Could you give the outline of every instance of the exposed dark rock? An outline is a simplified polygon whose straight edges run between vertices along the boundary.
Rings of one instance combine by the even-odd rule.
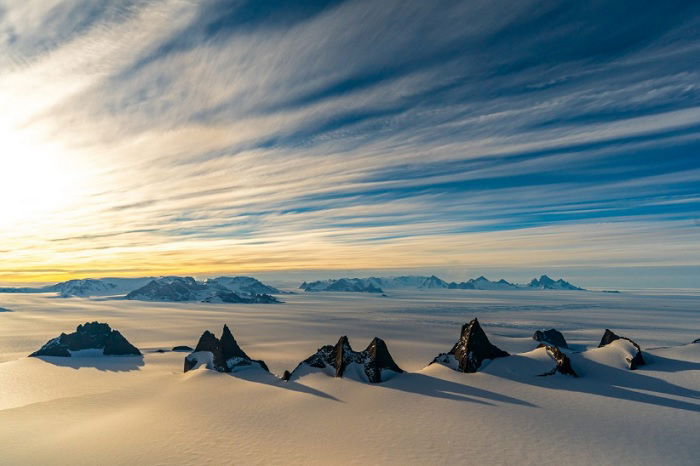
[[[482,364],[483,360],[509,356],[509,354],[490,343],[485,333],[481,327],[476,317],[470,323],[462,325],[461,335],[458,341],[448,353],[443,353],[437,356],[431,363],[437,362],[449,365],[456,363],[455,369],[462,372],[472,373],[477,371]]]
[[[224,325],[221,339],[216,338],[214,334],[206,330],[200,338],[196,347],[193,352],[185,357],[184,366],[184,373],[195,367],[200,363],[207,363],[207,368],[223,372],[232,372],[239,368],[256,364],[268,372],[268,368],[264,361],[258,360],[253,360],[240,348],[227,325]]]
[[[58,337],[48,341],[45,345],[37,351],[31,354],[30,357],[41,356],[56,356],[71,357],[70,351],[77,351],[87,349],[102,349],[104,355],[141,355],[140,351],[132,345],[116,330],[111,329],[108,324],[96,322],[88,322],[77,327],[75,332],[68,334],[63,333]]]
[[[546,275],[542,275],[539,279],[532,279],[530,283],[527,285],[529,288],[533,288],[547,290],[568,290],[585,291],[584,289],[573,285],[570,283],[562,279],[554,280]]]
[[[552,328],[544,331],[536,330],[532,338],[536,341],[548,343],[555,346],[568,349],[568,345],[562,333]]]
[[[635,370],[640,366],[645,364],[641,348],[638,344],[629,338],[625,337],[619,336],[613,332],[609,329],[606,329],[599,345],[598,346],[599,348],[607,345],[617,340],[623,339],[628,341],[633,344],[636,349],[635,355],[631,358],[627,358],[627,361],[631,370]]]
[[[335,345],[326,345],[318,349],[316,353],[312,355],[301,363],[288,375],[287,380],[299,369],[305,365],[316,368],[332,368],[336,377],[343,377],[348,365],[355,364],[361,365],[369,383],[379,383],[383,381],[382,372],[387,371],[402,373],[403,371],[394,361],[390,354],[386,344],[382,339],[375,337],[364,351],[358,352],[354,351],[350,345],[347,336],[342,336]]]
[[[692,342],[693,344],[700,343],[700,338],[697,339]]]
[[[291,373],[287,370],[285,370],[282,376],[282,380],[287,381],[291,378]]]
[[[577,373],[574,370],[571,365],[571,361],[557,346],[544,344],[539,344],[538,348],[544,347],[548,353],[552,356],[556,363],[555,367],[551,370],[539,375],[544,376],[555,375],[557,372],[564,375],[570,375],[574,377],[578,377]]]
[[[155,353],[163,353],[167,352],[166,350],[162,349],[158,349],[153,351]]]
[[[185,345],[179,345],[181,346],[177,346],[173,347],[171,351],[178,352],[184,352],[184,351],[188,352],[192,352],[194,350],[190,347]]]

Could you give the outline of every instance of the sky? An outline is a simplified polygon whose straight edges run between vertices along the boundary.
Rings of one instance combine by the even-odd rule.
[[[0,282],[42,282],[84,277],[178,274],[339,274],[343,271],[439,271],[449,279],[465,279],[493,269],[511,279],[549,272],[611,277],[610,282],[653,286],[657,277],[680,277],[686,287],[700,281],[700,2],[648,1],[354,1],[0,0]]]

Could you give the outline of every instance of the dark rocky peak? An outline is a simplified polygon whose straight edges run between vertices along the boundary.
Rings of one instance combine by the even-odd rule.
[[[462,326],[461,335],[458,341],[448,353],[443,353],[437,356],[432,362],[442,363],[462,372],[472,373],[477,371],[484,360],[508,356],[508,353],[491,344],[476,318],[470,322]]]
[[[533,340],[540,342],[544,342],[561,348],[567,348],[568,350],[568,345],[562,333],[552,328],[553,329],[543,330],[536,330],[533,336]]]
[[[352,349],[347,336],[342,336],[335,345],[326,345],[320,348],[312,355],[297,366],[291,373],[285,372],[282,379],[287,380],[305,366],[320,369],[331,369],[335,377],[343,377],[347,368],[353,364],[359,365],[367,379],[371,383],[379,383],[389,378],[387,372],[402,373],[403,371],[394,361],[389,352],[387,345],[382,339],[375,337],[364,351],[357,352]]]
[[[38,350],[30,355],[30,357],[43,356],[53,356],[72,357],[71,352],[89,349],[101,349],[103,355],[141,355],[140,351],[130,343],[126,339],[119,331],[111,329],[109,325],[105,323],[100,323],[96,321],[78,325],[75,332],[69,334],[61,333],[60,336],[50,340]]]
[[[207,368],[221,372],[233,372],[239,369],[256,365],[268,372],[268,368],[264,361],[260,360],[253,360],[240,348],[227,325],[224,325],[221,340],[212,333],[207,330],[202,334],[194,351],[185,357],[184,366],[184,373],[205,363]]]
[[[630,358],[627,358],[627,361],[631,370],[635,370],[640,366],[645,364],[641,348],[638,344],[629,338],[625,337],[619,336],[609,329],[606,329],[600,343],[598,347],[603,347],[615,341],[620,340],[625,340],[630,342],[635,347],[636,351],[634,355]]]
[[[190,347],[185,345],[180,345],[172,348],[171,351],[176,352],[192,352],[193,350],[194,349]]]
[[[375,337],[363,352],[365,355],[365,371],[370,382],[377,383],[382,381],[382,371],[387,370],[399,373],[405,372],[395,363],[392,357],[385,342],[381,338]]]
[[[539,344],[538,348],[544,347],[547,352],[554,360],[556,364],[553,369],[540,375],[541,376],[547,376],[559,373],[565,375],[570,375],[574,377],[578,377],[578,375],[571,366],[570,358],[561,351],[558,346],[543,344]]]

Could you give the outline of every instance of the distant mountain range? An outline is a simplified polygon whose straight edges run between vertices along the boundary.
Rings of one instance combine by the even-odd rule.
[[[161,277],[151,281],[144,286],[128,293],[125,298],[131,300],[178,302],[197,301],[215,303],[275,303],[281,302],[268,293],[281,293],[277,289],[266,285],[250,277],[221,277],[200,282],[191,277],[172,277]]]
[[[55,292],[62,297],[118,296],[125,295],[125,299],[151,301],[190,301],[244,303],[265,303],[280,302],[271,294],[283,294],[279,289],[267,285],[251,277],[240,276],[234,277],[221,277],[198,281],[191,277],[182,277],[171,276],[165,277],[76,279],[42,287],[0,288],[0,292],[11,293],[40,293]]]
[[[390,289],[457,289],[482,290],[523,290],[530,289],[553,290],[572,290],[580,291],[584,290],[562,279],[554,280],[543,274],[539,279],[535,278],[527,284],[515,284],[502,279],[493,282],[482,276],[463,282],[447,282],[433,275],[429,276],[372,277],[366,278],[346,278],[322,280],[302,283],[299,288],[309,292],[332,291],[380,293]]]

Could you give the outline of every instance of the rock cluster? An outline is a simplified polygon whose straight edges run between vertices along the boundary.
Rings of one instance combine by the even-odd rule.
[[[358,365],[370,383],[378,383],[386,380],[387,371],[395,374],[404,372],[394,361],[385,343],[382,339],[375,337],[364,351],[355,352],[350,345],[347,336],[342,336],[335,345],[326,345],[320,348],[312,355],[301,363],[291,372],[285,371],[283,379],[287,380],[305,366],[322,369],[331,368],[335,377],[343,377],[347,368],[354,364]]]
[[[548,353],[552,356],[556,363],[555,367],[551,370],[539,375],[544,376],[553,375],[557,373],[565,375],[570,375],[574,377],[578,377],[577,373],[573,370],[569,357],[562,352],[557,346],[552,345],[540,344],[538,348],[544,347]]]
[[[631,370],[635,370],[640,366],[645,364],[645,363],[640,346],[635,342],[629,338],[616,335],[616,334],[609,329],[606,329],[600,343],[598,347],[603,347],[615,341],[620,339],[628,341],[636,348],[636,352],[631,358],[627,358],[627,361]]]
[[[88,349],[102,349],[104,355],[141,355],[140,351],[130,343],[126,339],[119,331],[111,329],[109,325],[105,323],[93,322],[88,322],[77,327],[75,332],[68,334],[62,332],[60,336],[50,340],[39,349],[30,355],[30,357],[45,356],[52,356],[71,357],[71,352]]]
[[[232,372],[238,369],[256,365],[268,372],[268,368],[264,361],[251,359],[240,347],[233,336],[227,325],[224,325],[221,338],[219,340],[213,333],[206,331],[202,334],[194,351],[185,357],[184,366],[184,373],[203,364],[209,369],[215,370],[221,372]]]
[[[483,361],[487,359],[493,359],[508,356],[508,353],[491,344],[476,318],[470,322],[462,326],[460,338],[449,352],[438,355],[432,362],[442,363],[448,365],[461,372],[472,373],[477,371],[480,367]]]
[[[560,348],[567,348],[568,350],[568,345],[562,333],[552,328],[553,329],[543,330],[536,330],[533,336],[533,340],[543,343],[547,343],[556,346]]]

